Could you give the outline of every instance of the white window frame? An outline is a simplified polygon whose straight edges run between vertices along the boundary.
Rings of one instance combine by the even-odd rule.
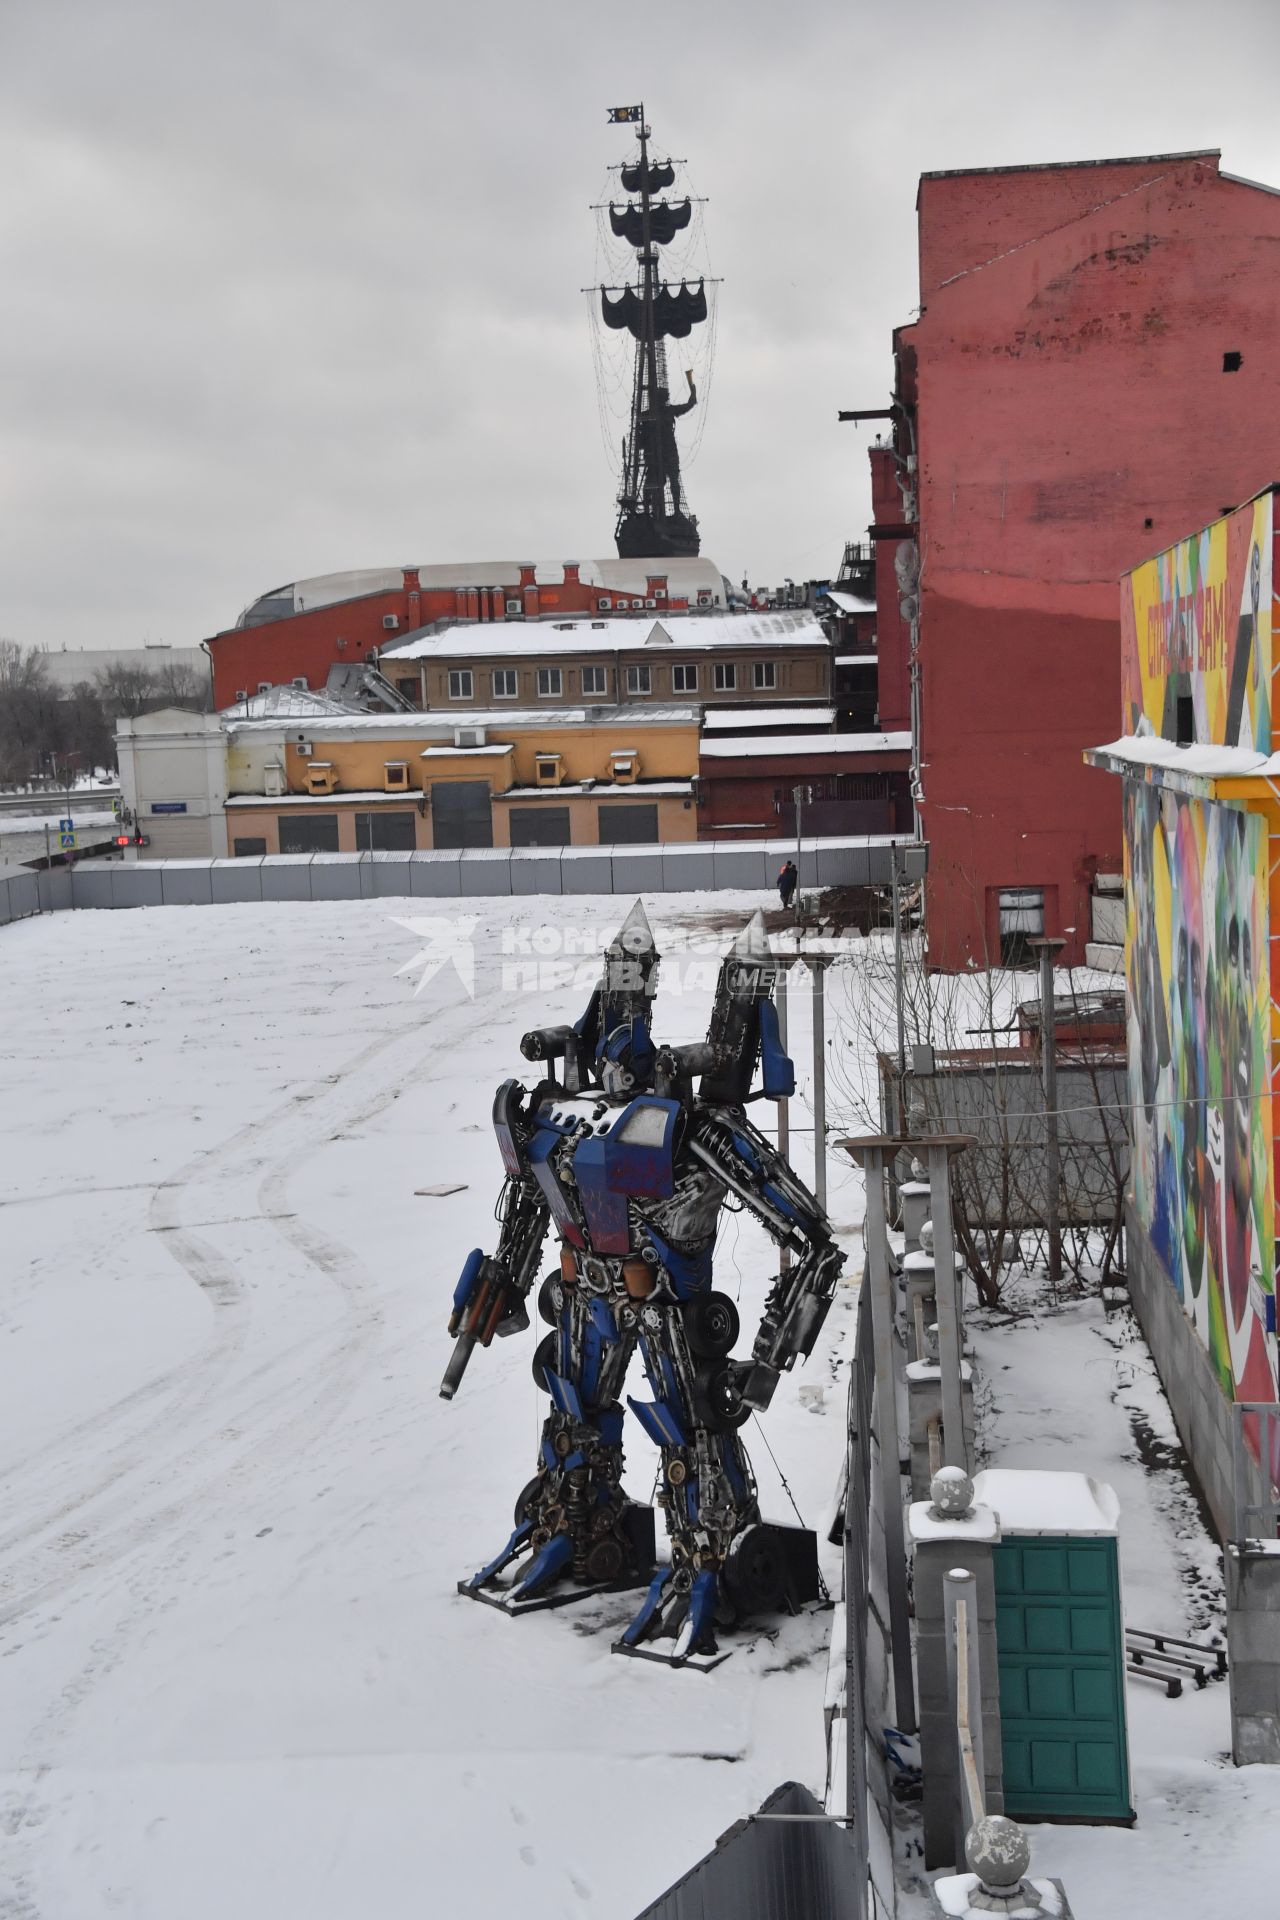
[[[646,695],[652,693],[652,676],[649,662],[628,664],[626,671],[627,693],[634,695]]]
[[[607,669],[602,666],[588,666],[581,669],[581,690],[584,695],[607,695]],[[593,676],[592,684],[588,685],[588,675]]]
[[[757,691],[769,691],[776,690],[777,684],[776,662],[768,660],[753,662],[753,689]]]
[[[498,669],[492,671],[492,692],[495,699],[518,699],[519,678],[517,669]],[[503,683],[509,680],[511,684],[509,690]]]
[[[681,693],[694,693],[698,692],[699,670],[697,664],[673,663],[672,671],[673,679],[673,691]]]
[[[563,698],[563,675],[560,667],[541,667],[537,670],[537,692],[539,698]]]
[[[737,690],[736,662],[715,662],[713,668],[713,676],[714,690],[718,692],[732,692]]]
[[[450,669],[447,673],[447,681],[448,699],[453,700],[472,700],[474,696],[474,678],[473,671],[469,669]]]

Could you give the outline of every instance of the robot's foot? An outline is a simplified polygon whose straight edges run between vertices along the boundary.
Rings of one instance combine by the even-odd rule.
[[[677,1666],[713,1667],[729,1656],[718,1649],[714,1628],[780,1612],[795,1613],[820,1594],[815,1537],[809,1530],[755,1522],[734,1538],[720,1571],[664,1568],[654,1576],[640,1610],[612,1650]]]
[[[720,1651],[713,1633],[720,1593],[717,1573],[708,1569],[693,1574],[665,1567],[655,1574],[639,1611],[612,1651],[673,1666],[687,1666],[709,1670],[731,1656]]]
[[[575,1574],[573,1538],[566,1532],[558,1532],[535,1543],[533,1520],[521,1521],[500,1553],[470,1579],[458,1582],[458,1592],[513,1614],[567,1605],[595,1594],[641,1585],[650,1578],[654,1557],[653,1512],[649,1507],[629,1505],[624,1511],[620,1539],[610,1536],[594,1545]]]

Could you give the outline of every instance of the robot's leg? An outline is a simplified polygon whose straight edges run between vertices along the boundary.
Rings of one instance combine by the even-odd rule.
[[[503,1550],[467,1583],[472,1590],[502,1584],[512,1602],[533,1599],[564,1577],[589,1587],[648,1572],[649,1561],[638,1565],[644,1547],[631,1523],[632,1509],[621,1487],[623,1410],[616,1401],[634,1343],[634,1333],[620,1325],[608,1303],[552,1276],[543,1288],[542,1303],[556,1317],[534,1357],[534,1377],[553,1403],[543,1425],[536,1473],[517,1499],[514,1531]],[[515,1562],[515,1573],[507,1583],[498,1579]]]
[[[665,1510],[672,1551],[671,1566],[653,1580],[641,1608],[621,1638],[623,1647],[634,1648],[647,1639],[673,1639],[672,1660],[716,1652],[715,1619],[731,1614],[733,1549],[759,1519],[755,1485],[747,1457],[735,1431],[748,1412],[724,1413],[714,1391],[714,1372],[691,1352],[681,1306],[665,1308],[660,1328],[647,1327],[640,1343],[655,1401],[651,1407],[630,1402],[648,1433],[661,1445],[664,1488],[658,1499]]]

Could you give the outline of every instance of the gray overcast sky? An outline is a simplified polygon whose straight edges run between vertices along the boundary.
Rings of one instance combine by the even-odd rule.
[[[689,159],[716,272],[723,275],[715,381],[701,453],[687,477],[706,552],[733,576],[767,583],[829,572],[868,517],[863,433],[835,425],[836,408],[886,395],[890,329],[915,306],[915,180],[926,169],[1221,146],[1225,169],[1280,186],[1278,1],[918,0],[909,9],[848,0],[693,0],[683,7],[518,0],[200,0],[0,0],[0,632],[36,645],[189,644],[233,620],[246,601],[285,580],[347,567],[484,558],[580,558],[612,551],[613,479],[601,443],[584,300],[596,249],[591,202],[628,135],[605,124],[605,107],[644,98],[660,146]]]

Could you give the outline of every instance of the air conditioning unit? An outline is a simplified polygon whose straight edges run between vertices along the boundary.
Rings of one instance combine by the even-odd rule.
[[[601,611],[611,611],[613,607],[613,601],[611,596],[600,596],[598,600],[598,609]]]
[[[295,676],[292,680],[291,684],[295,689],[308,690],[308,681],[306,676]]]
[[[246,702],[249,696],[247,689],[237,689],[235,693],[234,698],[236,703]]]
[[[506,615],[508,618],[521,617],[524,611],[523,602],[520,598],[507,598],[505,602]]]
[[[655,610],[657,602],[655,598],[646,598],[644,602],[644,607],[649,610]]]
[[[262,694],[270,692],[273,684],[269,681],[260,681],[257,685],[257,693]]]
[[[299,755],[308,758],[313,754],[314,750],[313,744],[300,736],[295,743],[295,752]]]
[[[399,617],[394,614],[387,614],[382,617],[382,626],[384,631],[393,632],[399,629],[400,623]]]
[[[454,743],[457,748],[474,748],[483,747],[486,743],[486,731],[483,727],[467,726],[459,726],[454,728]]]

